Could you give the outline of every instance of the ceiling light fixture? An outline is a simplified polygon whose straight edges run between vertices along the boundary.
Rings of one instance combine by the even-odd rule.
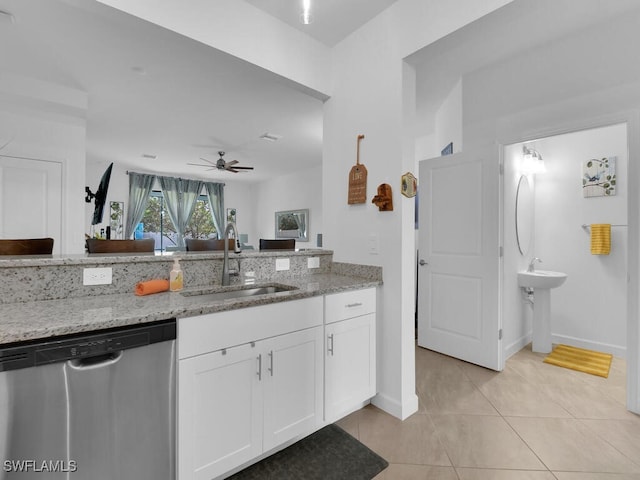
[[[282,138],[282,137],[283,136],[270,133],[267,132],[260,136],[259,138],[264,140],[274,142]]]
[[[313,20],[310,12],[311,6],[310,7],[311,0],[303,0],[303,9],[300,18],[301,22],[306,25],[310,24]]]
[[[544,173],[546,169],[543,159],[540,153],[534,149],[523,145],[523,154],[522,169],[523,173],[529,174]]]

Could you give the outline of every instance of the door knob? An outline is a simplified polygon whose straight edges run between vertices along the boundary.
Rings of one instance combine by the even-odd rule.
[[[428,264],[424,259],[420,259],[419,261],[419,265],[422,266],[428,265]]]

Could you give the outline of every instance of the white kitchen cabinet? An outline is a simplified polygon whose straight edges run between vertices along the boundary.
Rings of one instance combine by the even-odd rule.
[[[185,334],[181,341],[179,323],[178,412],[178,467],[180,480],[210,480],[246,463],[277,446],[299,435],[310,433],[322,423],[323,379],[323,351],[322,298],[315,298],[278,304],[280,310],[271,305],[189,318],[183,326]],[[216,334],[210,327],[218,322],[221,326],[230,320],[239,320],[240,316],[261,324],[245,330],[242,338],[235,330],[229,335],[225,334],[226,324],[209,342],[214,345],[227,340],[246,340],[256,333],[267,331],[275,336],[211,352],[201,353],[201,337]],[[305,328],[284,334],[292,325],[290,316],[295,314],[299,316],[297,324]],[[265,322],[270,322],[272,326],[265,330]]]
[[[262,377],[264,390],[264,421],[263,450],[267,451],[299,435],[313,431],[322,422],[323,382],[322,353],[323,347],[322,326],[273,338],[264,342],[266,356],[264,356]]]
[[[325,296],[325,422],[333,422],[359,408],[376,394],[376,289],[368,289]]]
[[[193,357],[179,362],[178,450],[179,454],[179,476],[180,480],[195,479],[210,479],[259,455],[262,451],[262,426],[258,418],[262,419],[263,391],[257,377],[257,348],[248,344]]]

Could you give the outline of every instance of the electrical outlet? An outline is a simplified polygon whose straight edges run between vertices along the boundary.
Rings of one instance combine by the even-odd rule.
[[[112,267],[106,267],[102,268],[83,268],[83,285],[103,285],[112,284]]]
[[[276,258],[275,267],[276,271],[285,271],[290,269],[290,259],[288,258]]]
[[[315,268],[319,268],[320,266],[320,261],[319,257],[308,257],[307,265],[309,269]]]

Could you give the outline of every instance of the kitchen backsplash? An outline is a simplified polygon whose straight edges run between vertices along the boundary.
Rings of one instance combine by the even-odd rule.
[[[76,258],[62,258],[1,260],[0,265],[0,303],[8,303],[115,294],[133,292],[137,282],[153,279],[167,279],[175,256],[158,256],[132,255],[127,256],[98,257],[80,256]],[[231,269],[240,269],[240,275],[232,278],[232,283],[278,281],[294,276],[331,273],[333,252],[325,250],[310,250],[291,252],[244,252],[230,255],[229,265]],[[184,277],[184,288],[220,285],[222,266],[222,255],[218,253],[192,253],[179,255]],[[85,268],[112,268],[112,283],[107,285],[83,286],[83,272]],[[289,270],[276,271],[276,259],[281,261],[289,259]],[[308,268],[308,258],[317,258],[318,268]],[[359,276],[350,269],[343,274]]]

